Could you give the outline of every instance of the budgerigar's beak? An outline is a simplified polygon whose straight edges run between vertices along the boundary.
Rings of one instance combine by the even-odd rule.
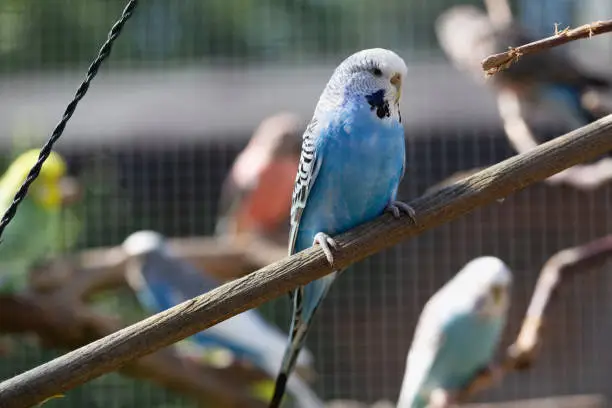
[[[77,180],[72,177],[64,176],[59,182],[59,188],[61,197],[61,201],[63,205],[69,205],[73,203],[78,201],[81,197],[81,187]]]
[[[390,81],[392,85],[396,88],[395,101],[396,104],[398,104],[400,100],[401,96],[402,80],[400,73],[396,73],[391,77]]]
[[[496,285],[492,287],[491,291],[493,299],[496,304],[500,303],[503,297],[504,289],[501,285]]]

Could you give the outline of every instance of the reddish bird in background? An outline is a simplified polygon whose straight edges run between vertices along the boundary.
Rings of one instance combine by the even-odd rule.
[[[283,112],[264,119],[256,130],[246,147],[237,157],[223,185],[219,205],[219,215],[216,228],[216,235],[235,239],[247,234],[257,234],[285,246],[288,239],[291,198],[301,150],[302,122],[298,116],[291,113]]]

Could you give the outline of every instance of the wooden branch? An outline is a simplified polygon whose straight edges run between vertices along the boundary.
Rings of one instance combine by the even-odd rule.
[[[368,404],[357,401],[349,400],[333,400],[326,403],[325,406],[327,408],[396,408],[395,404],[389,401],[384,400],[378,401],[372,404]]]
[[[487,75],[493,75],[498,72],[509,67],[513,63],[517,61],[522,56],[541,51],[568,43],[579,39],[586,38],[605,33],[612,32],[612,19],[605,21],[599,21],[584,25],[574,29],[566,29],[559,32],[552,36],[517,47],[509,47],[508,51],[492,55],[484,59],[482,63],[482,68]]]
[[[165,348],[123,366],[118,372],[132,377],[146,379],[171,390],[191,396],[200,401],[214,406],[243,407],[265,407],[263,403],[253,400],[248,394],[243,384],[266,378],[263,373],[236,365],[223,369],[204,366],[179,357],[172,348]],[[4,333],[35,333],[44,346],[49,347],[67,349],[76,348],[117,331],[122,327],[118,320],[91,313],[82,306],[70,307],[53,296],[40,295],[30,296],[8,296],[0,297],[0,331]]]
[[[246,258],[249,259],[252,264],[262,267],[273,263],[287,257],[287,245],[281,246],[271,240],[259,235],[255,235],[249,239],[245,245],[239,246],[244,252]]]
[[[577,189],[585,191],[594,190],[612,182],[612,158],[606,157],[594,163],[590,164],[579,164],[554,175],[542,181],[551,185],[564,184]],[[473,168],[473,169],[458,171],[447,178],[429,187],[425,193],[431,193],[455,183],[481,171],[484,168]]]
[[[606,398],[602,395],[593,394],[589,395],[580,395],[558,396],[520,400],[516,400],[504,402],[464,404],[460,406],[463,408],[513,408],[517,407],[526,408],[602,408],[606,407]]]
[[[500,89],[497,93],[496,99],[499,113],[502,120],[505,133],[511,144],[518,153],[523,153],[533,149],[538,145],[537,141],[526,122],[522,110],[521,101],[517,93],[511,89]]]
[[[60,288],[72,299],[86,300],[89,295],[102,290],[116,288],[125,285],[124,274],[127,258],[121,246],[89,249],[63,259],[56,259],[33,270],[30,277],[30,285],[37,292],[55,291]],[[210,237],[168,238],[168,245],[177,256],[222,281],[230,280],[244,275],[280,259],[286,255],[286,248],[282,248],[270,241],[258,240],[250,240],[239,246]]]
[[[518,153],[524,153],[536,147],[538,144],[530,127],[525,120],[522,112],[520,100],[514,91],[507,89],[498,91],[498,109],[504,125],[505,133],[512,145]],[[592,190],[606,184],[612,180],[612,158],[605,157],[594,163],[590,164],[579,164],[556,174],[546,179],[545,182],[552,185],[563,184],[582,190]]]
[[[526,408],[603,408],[607,405],[605,396],[596,394],[587,394],[585,395],[567,395],[528,399],[499,402],[493,402],[461,404],[461,408],[513,408],[517,407]],[[325,404],[325,408],[396,408],[396,405],[389,401],[379,401],[371,405],[357,401],[345,400],[333,400]]]
[[[284,296],[291,290],[339,269],[343,269],[360,260],[426,230],[457,218],[471,210],[512,193],[564,169],[602,154],[612,148],[612,114],[582,128],[543,144],[529,152],[510,158],[456,184],[409,203],[415,208],[418,221],[415,226],[407,216],[395,221],[389,213],[336,237],[338,245],[333,266],[329,265],[321,249],[315,246],[243,277],[227,283],[209,292],[171,308],[10,379],[0,383],[0,404],[3,408],[28,407],[56,394],[64,392],[147,354],[194,334],[230,317],[255,307],[275,297]]]
[[[559,284],[575,273],[581,273],[589,271],[599,266],[612,257],[612,234],[583,245],[558,252],[547,261],[542,270],[517,339],[508,349],[506,357],[499,365],[493,374],[489,373],[479,376],[457,396],[456,402],[465,402],[476,393],[492,386],[508,373],[529,368],[534,364],[537,349],[541,339],[541,329],[546,310],[550,305],[552,299],[558,288]]]
[[[612,234],[608,236],[595,240],[581,246],[564,250],[551,257],[543,268],[521,329],[518,338],[509,351],[509,359],[518,367],[528,366],[534,359],[535,351],[544,314],[556,289],[563,276],[591,270],[605,262],[608,258],[612,257]]]
[[[125,269],[127,258],[121,246],[81,251],[73,256],[55,259],[32,270],[30,278],[30,292],[25,296],[0,298],[0,333],[34,333],[44,346],[63,349],[74,349],[112,333],[123,327],[119,320],[92,313],[85,303],[92,294],[105,290],[111,290],[125,285]],[[146,379],[172,390],[189,395],[214,406],[244,406],[255,407],[264,406],[262,402],[254,400],[245,393],[249,390],[245,385],[268,378],[260,371],[237,363],[222,369],[207,367],[179,356],[171,349],[163,349],[123,367],[119,372],[132,377]],[[235,278],[252,269],[250,258],[257,262],[268,261],[271,251],[278,256],[277,248],[270,249],[270,243],[264,242],[251,251],[257,251],[257,255],[248,253],[247,248],[239,249],[210,238],[182,238],[168,240],[178,256],[196,261],[215,272],[215,277],[224,280]]]
[[[462,170],[455,173],[439,182],[432,185],[425,190],[426,195],[436,194],[440,190],[447,188],[472,176],[487,169],[485,167],[479,167],[466,170]]]
[[[612,180],[612,157],[605,157],[592,164],[587,164],[577,165],[562,172],[544,181],[550,184],[565,184],[578,189],[587,191],[596,189],[611,182]]]
[[[198,268],[204,269],[218,279],[225,281],[244,275],[278,260],[286,256],[286,248],[269,241],[247,240],[239,245],[235,242],[228,243],[218,238],[203,238],[191,237],[189,238],[176,238],[168,240],[169,247],[176,256],[185,260]]]
[[[504,89],[497,92],[497,98],[498,110],[503,123],[505,134],[513,147],[519,153],[526,153],[539,145],[530,127],[524,118],[519,98],[513,90]],[[548,178],[544,182],[551,185],[564,184],[580,190],[587,191],[596,189],[612,181],[612,158],[604,157],[594,163],[586,164],[579,164],[558,173]],[[474,174],[482,169],[477,168],[458,172],[429,188],[428,191],[434,191]]]

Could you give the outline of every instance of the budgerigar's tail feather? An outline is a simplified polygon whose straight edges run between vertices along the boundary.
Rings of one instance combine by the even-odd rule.
[[[298,319],[294,319],[293,329],[291,335],[291,343],[287,348],[283,357],[281,368],[276,380],[274,392],[269,408],[276,408],[280,407],[287,385],[289,377],[295,366],[299,353],[305,342],[306,335],[309,327],[309,322],[303,322]]]
[[[279,408],[283,397],[285,392],[287,381],[287,374],[281,371],[277,377],[275,385],[274,393],[268,408]]]
[[[299,289],[295,291],[294,298],[294,316],[291,327],[290,334],[290,342],[284,354],[280,371],[276,379],[274,393],[268,408],[279,408],[289,381],[289,377],[294,369],[299,354],[304,345],[307,334],[312,320],[326,295],[331,287],[332,279],[325,286],[319,302],[313,307],[308,316],[304,316],[302,308],[302,293]]]

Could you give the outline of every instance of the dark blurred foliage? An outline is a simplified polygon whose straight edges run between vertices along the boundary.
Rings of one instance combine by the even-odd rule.
[[[274,0],[182,0],[178,1],[149,0],[141,3],[113,52],[113,58],[127,63],[204,59],[210,62],[234,60],[240,62],[264,59],[298,59],[352,53],[355,49],[377,46],[419,52],[437,48],[432,22],[439,13],[456,2],[449,0],[424,1],[418,0]],[[88,64],[103,41],[111,24],[117,19],[127,0],[3,0],[0,4],[0,67],[4,70],[16,70],[45,68]],[[462,3],[480,4],[479,0],[469,0]]]

